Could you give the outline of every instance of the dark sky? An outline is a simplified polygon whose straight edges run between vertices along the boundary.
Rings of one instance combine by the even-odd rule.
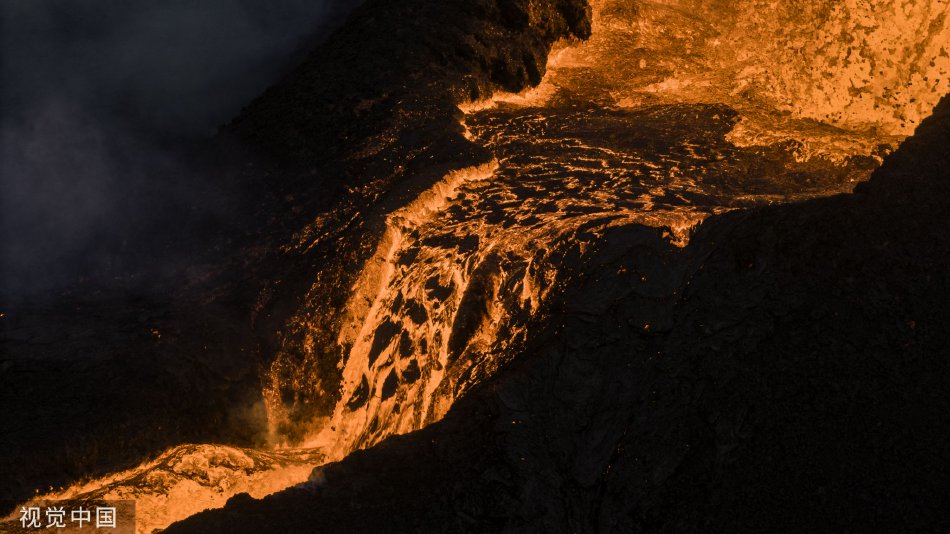
[[[116,236],[118,229],[160,217],[166,202],[190,195],[179,185],[156,183],[163,176],[182,175],[175,158],[155,141],[207,137],[294,64],[294,60],[335,27],[360,0],[3,0],[0,4],[0,220],[0,291],[25,292],[47,289],[65,281],[90,258],[86,252]]]
[[[2,20],[2,106],[4,117],[31,115],[51,101],[64,101],[81,106],[92,115],[111,114],[171,133],[206,133],[235,113],[243,103],[260,93],[286,65],[288,56],[316,34],[325,33],[357,0],[4,0],[0,5]]]

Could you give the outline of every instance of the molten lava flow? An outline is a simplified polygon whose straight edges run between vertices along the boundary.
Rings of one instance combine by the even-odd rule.
[[[600,0],[596,4],[593,36],[587,43],[564,50],[557,61],[570,69],[557,75],[557,87],[591,85],[605,98],[620,105],[639,106],[665,102],[724,102],[751,115],[785,113],[800,119],[809,119],[844,129],[903,136],[910,134],[923,117],[928,116],[941,95],[950,90],[950,2],[940,0],[864,2],[859,0],[707,2],[693,0],[642,1]]]
[[[686,246],[692,227],[710,215],[734,209],[847,192],[864,179],[931,105],[947,81],[941,43],[948,34],[944,2],[933,1],[912,7],[890,2],[873,9],[860,2],[782,5],[750,1],[736,4],[723,2],[602,0],[595,3],[594,34],[586,43],[565,43],[552,53],[543,83],[532,90],[463,106],[465,137],[495,152],[497,165],[456,172],[388,216],[388,224],[353,290],[333,347],[315,347],[317,335],[307,337],[309,353],[342,354],[342,397],[327,415],[309,422],[307,443],[335,458],[439,419],[462,392],[505,363],[562,270],[559,260],[569,250],[587,250],[610,225],[640,224],[662,229],[673,245]],[[307,369],[290,369],[283,358],[270,377],[272,393],[286,380],[325,380]],[[298,425],[275,392],[267,398],[274,427]],[[909,39],[898,40],[894,28],[926,27]],[[880,23],[888,18],[900,19],[892,28]],[[293,319],[305,328],[306,316]]]
[[[214,446],[182,446],[141,467],[45,497],[50,498],[135,498],[143,532],[224,502],[237,491],[259,496],[305,480],[311,467],[439,420],[464,391],[491,375],[511,358],[565,270],[565,258],[582,259],[611,226],[637,224],[659,229],[674,246],[687,246],[692,227],[710,215],[730,210],[846,192],[872,172],[884,154],[929,113],[938,95],[950,92],[950,24],[947,0],[862,2],[666,1],[599,0],[595,3],[593,38],[583,43],[563,43],[552,55],[542,85],[521,95],[506,95],[464,106],[466,138],[493,151],[494,162],[454,172],[388,215],[371,259],[363,266],[333,338],[305,335],[299,352],[343,354],[340,383],[310,367],[315,358],[275,360],[265,388],[271,426],[295,425],[278,390],[343,392],[336,406],[306,423],[305,451],[254,451]],[[314,301],[309,312],[290,319],[304,331],[321,304]],[[319,233],[325,217],[299,233],[304,241]]]
[[[264,451],[217,445],[183,445],[168,450],[155,459],[132,469],[75,485],[65,490],[52,492],[36,497],[35,502],[68,501],[77,504],[124,500],[135,500],[136,532],[147,534],[207,509],[222,507],[229,498],[240,493],[247,493],[256,498],[260,498],[293,485],[306,482],[314,467],[323,463],[325,457],[317,451],[307,450]],[[14,513],[0,524],[15,528],[18,524]]]
[[[406,253],[419,245],[421,228],[439,221],[443,211],[456,199],[461,188],[469,182],[490,179],[497,166],[497,161],[484,165],[453,172],[405,206],[389,215],[387,226],[376,253],[365,267],[348,303],[344,325],[339,334],[339,345],[350,348],[343,371],[343,398],[319,434],[308,441],[308,446],[318,446],[332,458],[341,458],[354,449],[371,444],[384,436],[420,428],[426,421],[445,413],[433,393],[442,381],[448,361],[450,332],[445,328],[455,323],[461,293],[450,299],[425,299],[426,288],[433,284],[458,285],[464,289],[473,274],[463,264],[448,257],[437,262],[433,270],[423,269],[418,256],[411,262],[405,262]],[[396,376],[412,386],[396,396]],[[429,359],[421,364],[412,354],[426,352]]]

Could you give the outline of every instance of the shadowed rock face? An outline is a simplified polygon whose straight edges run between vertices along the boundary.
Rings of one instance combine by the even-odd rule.
[[[740,532],[941,531],[950,525],[943,498],[950,477],[946,444],[950,440],[947,312],[950,239],[944,229],[950,201],[950,98],[945,98],[935,111],[856,193],[711,217],[683,250],[672,249],[654,230],[634,225],[609,229],[592,255],[574,258],[571,280],[513,363],[460,399],[442,421],[410,435],[396,437],[314,472],[311,482],[259,501],[235,499],[224,510],[207,512],[171,527],[167,532],[406,531],[719,531]]]
[[[375,1],[363,3],[327,45],[318,49],[294,73],[250,104],[228,129],[272,156],[296,158],[295,164],[344,150],[350,158],[362,159],[390,148],[419,149],[437,139],[427,136],[451,120],[457,103],[490,96],[495,88],[515,92],[539,83],[545,72],[548,50],[557,39],[590,35],[590,9],[585,2],[566,0],[482,0],[470,1],[452,0],[440,3]]]

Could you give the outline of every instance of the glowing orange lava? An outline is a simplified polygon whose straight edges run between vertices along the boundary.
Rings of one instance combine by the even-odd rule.
[[[527,319],[539,312],[557,276],[558,247],[589,245],[576,235],[599,236],[611,225],[639,224],[663,229],[672,245],[686,246],[693,227],[710,215],[746,206],[789,201],[848,191],[850,182],[776,193],[766,188],[720,192],[699,171],[727,156],[705,154],[703,145],[682,141],[654,161],[648,152],[593,144],[569,121],[585,119],[583,110],[597,108],[602,123],[631,117],[623,128],[633,131],[668,112],[684,118],[692,105],[722,104],[739,115],[725,138],[728,149],[767,147],[799,165],[846,166],[854,155],[880,159],[879,145],[893,146],[929,113],[940,95],[950,92],[950,3],[946,0],[736,2],[595,0],[593,37],[585,43],[560,43],[550,58],[546,75],[538,89],[465,105],[467,138],[499,152],[494,162],[452,172],[412,201],[389,213],[371,260],[361,267],[335,340],[343,355],[342,384],[323,384],[311,369],[291,368],[293,379],[325,388],[343,388],[333,412],[309,423],[303,450],[260,451],[213,445],[182,445],[134,469],[44,495],[42,499],[130,498],[138,502],[139,532],[149,532],[208,508],[222,507],[229,497],[245,491],[257,498],[307,480],[313,467],[441,419],[464,389],[495,370],[508,350],[522,339]],[[265,391],[272,430],[285,423],[288,415],[276,393],[288,362],[277,360]],[[570,155],[561,159],[504,153],[515,138],[543,155],[547,149]],[[286,248],[302,247],[320,232],[320,218]],[[313,335],[286,350],[318,352]],[[305,315],[292,318],[304,332],[313,328]],[[706,107],[703,115],[726,121],[715,109]]]

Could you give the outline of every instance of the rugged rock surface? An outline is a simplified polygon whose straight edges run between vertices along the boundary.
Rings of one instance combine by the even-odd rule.
[[[337,339],[359,276],[385,238],[388,218],[454,171],[489,163],[492,154],[465,138],[458,104],[490,96],[495,89],[517,91],[541,82],[548,51],[556,39],[586,37],[590,31],[590,10],[585,1],[495,0],[460,2],[366,2],[350,19],[344,28],[289,78],[253,102],[228,130],[274,162],[279,162],[278,175],[265,176],[272,194],[283,202],[265,208],[272,214],[288,208],[300,215],[278,218],[285,225],[267,248],[290,251],[275,259],[273,283],[264,288],[258,330],[270,337],[277,331],[265,392],[280,440],[299,441],[315,420],[330,415],[341,398],[337,386],[347,354]]]
[[[945,98],[936,110],[866,184],[853,194],[714,217],[704,223],[685,250],[672,250],[653,230],[632,226],[610,230],[596,254],[582,262],[514,363],[456,403],[445,419],[416,433],[397,437],[315,472],[310,483],[259,501],[235,498],[225,509],[204,513],[171,527],[167,532],[408,531],[722,531],[737,532],[944,531],[950,524],[943,500],[950,483],[948,468],[948,316],[950,240],[944,228],[950,200],[950,98]]]

